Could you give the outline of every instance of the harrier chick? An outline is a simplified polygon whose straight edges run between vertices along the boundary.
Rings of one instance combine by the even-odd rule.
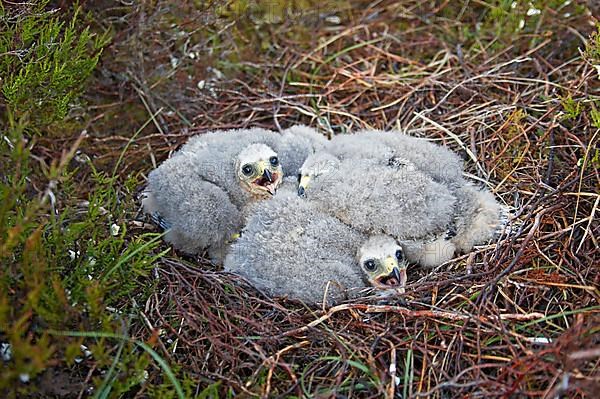
[[[403,249],[392,239],[367,240],[367,236],[356,231],[336,218],[321,211],[310,202],[299,198],[293,188],[280,189],[276,196],[269,200],[253,206],[250,216],[240,238],[231,245],[224,262],[225,270],[242,276],[249,280],[254,286],[272,296],[285,296],[313,304],[325,301],[331,304],[347,297],[357,296],[361,290],[371,286],[379,288],[399,288],[406,280],[404,259],[399,259]]]
[[[181,154],[170,158],[150,173],[142,202],[145,212],[162,221],[161,225],[168,229],[165,239],[177,248],[189,253],[198,253],[205,249],[209,250],[209,256],[215,261],[222,260],[224,247],[233,235],[238,233],[242,226],[246,208],[252,203],[272,196],[282,182],[283,172],[277,153],[265,144],[254,143],[246,146],[240,150],[235,148],[224,148],[221,153],[216,153],[207,148]]]

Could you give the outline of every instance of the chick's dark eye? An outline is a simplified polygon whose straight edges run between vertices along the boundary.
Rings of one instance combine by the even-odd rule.
[[[254,170],[253,166],[249,164],[247,164],[242,167],[242,173],[247,176],[249,176],[253,174]]]
[[[397,260],[402,260],[403,258],[403,253],[401,249],[399,249],[395,252],[395,256]]]
[[[279,163],[278,157],[274,156],[270,158],[269,161],[272,166],[277,166]]]
[[[374,261],[372,260],[368,260],[364,262],[364,266],[367,271],[373,271],[376,269],[376,265]]]

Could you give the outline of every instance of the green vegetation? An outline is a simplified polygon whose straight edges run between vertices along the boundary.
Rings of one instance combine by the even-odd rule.
[[[564,396],[584,396],[595,365],[558,356],[566,348],[598,347],[596,269],[588,267],[596,261],[597,179],[599,166],[600,96],[592,90],[600,78],[600,25],[592,29],[590,13],[584,1],[518,1],[492,0],[437,2],[311,1],[144,2],[107,8],[86,2],[80,8],[65,1],[0,2],[0,361],[0,397],[193,397],[361,395],[444,395],[447,388],[468,397],[479,388],[472,381],[490,381],[506,396],[549,391],[561,372],[574,381]],[[370,313],[361,308],[338,312],[316,327],[291,335],[319,317],[321,313],[284,300],[272,302],[230,277],[205,273],[219,268],[199,257],[191,259],[173,252],[139,213],[138,195],[149,170],[192,134],[216,128],[258,125],[273,128],[305,123],[332,133],[364,127],[409,127],[450,146],[475,149],[478,164],[468,159],[468,171],[477,176],[481,165],[507,205],[520,200],[525,231],[518,239],[455,261],[457,280],[444,269],[424,278],[427,289],[408,293],[405,304],[387,312]],[[421,114],[456,133],[461,146],[419,118]],[[399,309],[454,312],[462,317],[399,314]],[[486,286],[515,259],[516,264],[490,295]],[[495,321],[499,313],[541,317]],[[536,222],[538,229],[527,246],[523,240]],[[538,358],[535,339],[547,345]],[[390,368],[391,346],[395,357],[393,382]],[[463,273],[465,266],[474,268],[473,275]]]
[[[176,378],[163,359],[145,343],[127,337],[132,318],[137,318],[136,303],[143,303],[154,286],[149,276],[156,259],[166,252],[157,251],[161,236],[155,233],[128,235],[128,223],[134,210],[134,192],[141,182],[136,175],[122,181],[96,169],[89,159],[77,167],[74,159],[86,137],[81,134],[56,158],[47,161],[39,155],[40,146],[38,136],[61,134],[63,138],[73,137],[75,124],[66,119],[71,109],[77,106],[85,85],[96,66],[103,47],[108,43],[106,35],[92,33],[80,18],[78,9],[73,10],[69,22],[62,21],[56,12],[47,11],[46,1],[29,8],[8,8],[0,4],[0,73],[2,77],[0,161],[0,327],[0,341],[10,344],[8,365],[0,366],[0,391],[3,397],[17,397],[38,391],[39,386],[31,383],[50,370],[73,369],[83,359],[92,356],[98,367],[111,370],[106,377],[93,376],[88,385],[99,387],[99,398],[124,393],[145,382],[143,371],[154,362],[165,370],[167,386],[175,386],[180,398],[185,396]],[[86,197],[81,197],[77,175],[82,167],[90,170]],[[92,351],[86,355],[80,347],[84,342]],[[58,335],[51,330],[64,330]]]
[[[85,83],[96,67],[103,48],[108,43],[108,36],[91,33],[88,27],[82,29],[78,26],[80,22],[79,9],[75,10],[70,21],[66,22],[61,20],[56,12],[47,11],[48,0],[43,0],[27,6],[13,8],[0,4],[0,68],[0,74],[3,78],[1,107],[16,120],[28,118],[27,129],[32,130],[42,128],[48,132],[51,123],[64,120],[69,110],[85,88]]]
[[[0,272],[0,323],[2,333],[11,344],[13,367],[0,369],[0,392],[16,385],[20,394],[30,391],[33,387],[20,383],[24,379],[34,379],[58,359],[64,358],[67,366],[73,366],[76,358],[83,356],[80,346],[85,341],[99,367],[110,366],[115,374],[104,383],[115,393],[128,391],[143,382],[141,374],[155,358],[165,362],[144,343],[129,339],[118,344],[118,355],[114,355],[111,342],[128,332],[132,318],[137,318],[137,303],[144,303],[154,285],[149,277],[156,259],[166,252],[156,251],[162,237],[154,232],[133,236],[127,234],[127,223],[133,211],[133,189],[140,184],[134,177],[122,183],[100,171],[91,174],[91,188],[86,202],[81,203],[74,191],[73,176],[76,171],[68,168],[79,141],[57,162],[42,170],[30,164],[31,158],[21,124],[9,124],[7,139],[0,143],[1,163],[7,175],[0,184],[0,261],[3,266]],[[36,176],[45,187],[40,194],[33,194],[28,176]],[[48,329],[69,330],[59,336],[48,333]],[[100,331],[86,335],[77,334],[81,331]],[[92,381],[101,382],[100,376]]]

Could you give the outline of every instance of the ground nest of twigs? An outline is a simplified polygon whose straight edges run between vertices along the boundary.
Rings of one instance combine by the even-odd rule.
[[[363,128],[395,129],[428,138],[463,155],[467,176],[492,190],[502,203],[514,209],[511,233],[433,270],[410,269],[406,294],[384,299],[372,296],[324,308],[312,308],[286,298],[267,298],[241,278],[218,271],[220,266],[172,252],[161,260],[156,272],[158,285],[143,311],[152,327],[162,329],[157,338],[163,354],[198,381],[198,389],[219,381],[218,392],[263,397],[307,396],[326,397],[430,397],[593,396],[600,391],[599,354],[600,336],[598,252],[598,131],[584,112],[569,118],[559,98],[597,98],[598,72],[578,54],[582,34],[564,27],[557,14],[548,26],[562,26],[549,34],[540,26],[533,34],[495,51],[492,46],[468,53],[445,42],[432,24],[448,2],[430,11],[425,22],[416,6],[405,6],[405,26],[399,34],[387,24],[386,15],[396,3],[377,1],[358,12],[344,25],[318,26],[322,40],[307,47],[274,29],[269,39],[274,43],[268,60],[248,61],[232,79],[210,71],[197,80],[178,76],[185,64],[168,78],[148,87],[142,71],[156,71],[149,64],[168,65],[172,47],[162,46],[154,59],[132,72],[133,98],[139,97],[153,118],[154,132],[138,136],[123,162],[122,173],[151,167],[147,161],[160,162],[190,137],[210,130],[259,126],[276,130],[300,123],[316,127],[329,136]],[[129,138],[106,135],[93,143],[98,160],[110,159]],[[157,42],[150,32],[146,38],[138,38],[137,46]],[[572,26],[589,26],[588,22],[564,21]],[[164,107],[178,109],[180,114],[161,112]]]
[[[239,393],[260,394],[264,397],[338,392],[344,395],[393,396],[396,390],[400,396],[491,396],[536,395],[552,397],[566,393],[591,394],[598,391],[597,352],[598,338],[597,273],[590,236],[569,237],[571,228],[561,225],[573,202],[564,200],[565,193],[575,190],[580,179],[574,178],[559,190],[542,195],[529,207],[522,206],[518,231],[433,270],[412,270],[406,294],[383,300],[373,296],[321,309],[310,308],[293,301],[269,298],[253,288],[241,278],[181,260],[164,259],[160,269],[161,288],[147,303],[146,310],[177,344],[171,356],[193,373],[213,381],[221,381]],[[581,244],[580,252],[588,254],[588,259],[575,253]]]

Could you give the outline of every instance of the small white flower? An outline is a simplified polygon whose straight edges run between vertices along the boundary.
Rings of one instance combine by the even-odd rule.
[[[12,358],[12,348],[10,344],[11,343],[1,343],[0,346],[0,356],[4,362],[9,362]]]
[[[565,13],[564,16],[565,18],[569,18],[571,15],[571,13]]]
[[[23,383],[28,383],[30,379],[30,378],[29,374],[25,373],[21,373],[19,376],[20,381]]]
[[[78,151],[74,158],[77,162],[82,163],[86,163],[90,161],[91,160],[89,156],[86,154],[79,151]]]
[[[516,8],[518,4],[517,1],[513,1],[511,4],[511,9],[515,9]]]
[[[83,352],[85,357],[87,358],[91,356],[92,356],[92,352],[84,345],[80,345],[80,348],[82,352]]]
[[[120,226],[117,226],[119,225],[113,223],[110,228],[110,231],[113,236],[117,236],[118,235],[120,230]]]
[[[179,65],[179,59],[175,57],[171,57],[170,60],[171,67],[174,69]]]
[[[528,338],[529,342],[535,343],[538,344],[548,344],[552,343],[552,340],[550,338],[544,337],[530,337],[532,338]]]
[[[205,80],[200,80],[197,84],[197,88],[201,90],[204,89],[205,85]]]
[[[336,25],[341,23],[341,20],[339,16],[335,16],[335,15],[333,16],[329,16],[325,18],[326,21],[332,24],[336,24]]]
[[[221,80],[224,78],[224,74],[219,70],[215,68],[210,67],[206,69],[208,70],[208,71],[213,73],[213,74],[217,80]]]
[[[68,254],[71,260],[71,261],[75,260],[76,256],[76,252],[72,250],[68,250]]]
[[[538,15],[541,13],[541,10],[533,7],[527,11],[527,16],[531,16]]]
[[[525,22],[522,18],[519,22],[519,29],[523,29],[525,25]]]

